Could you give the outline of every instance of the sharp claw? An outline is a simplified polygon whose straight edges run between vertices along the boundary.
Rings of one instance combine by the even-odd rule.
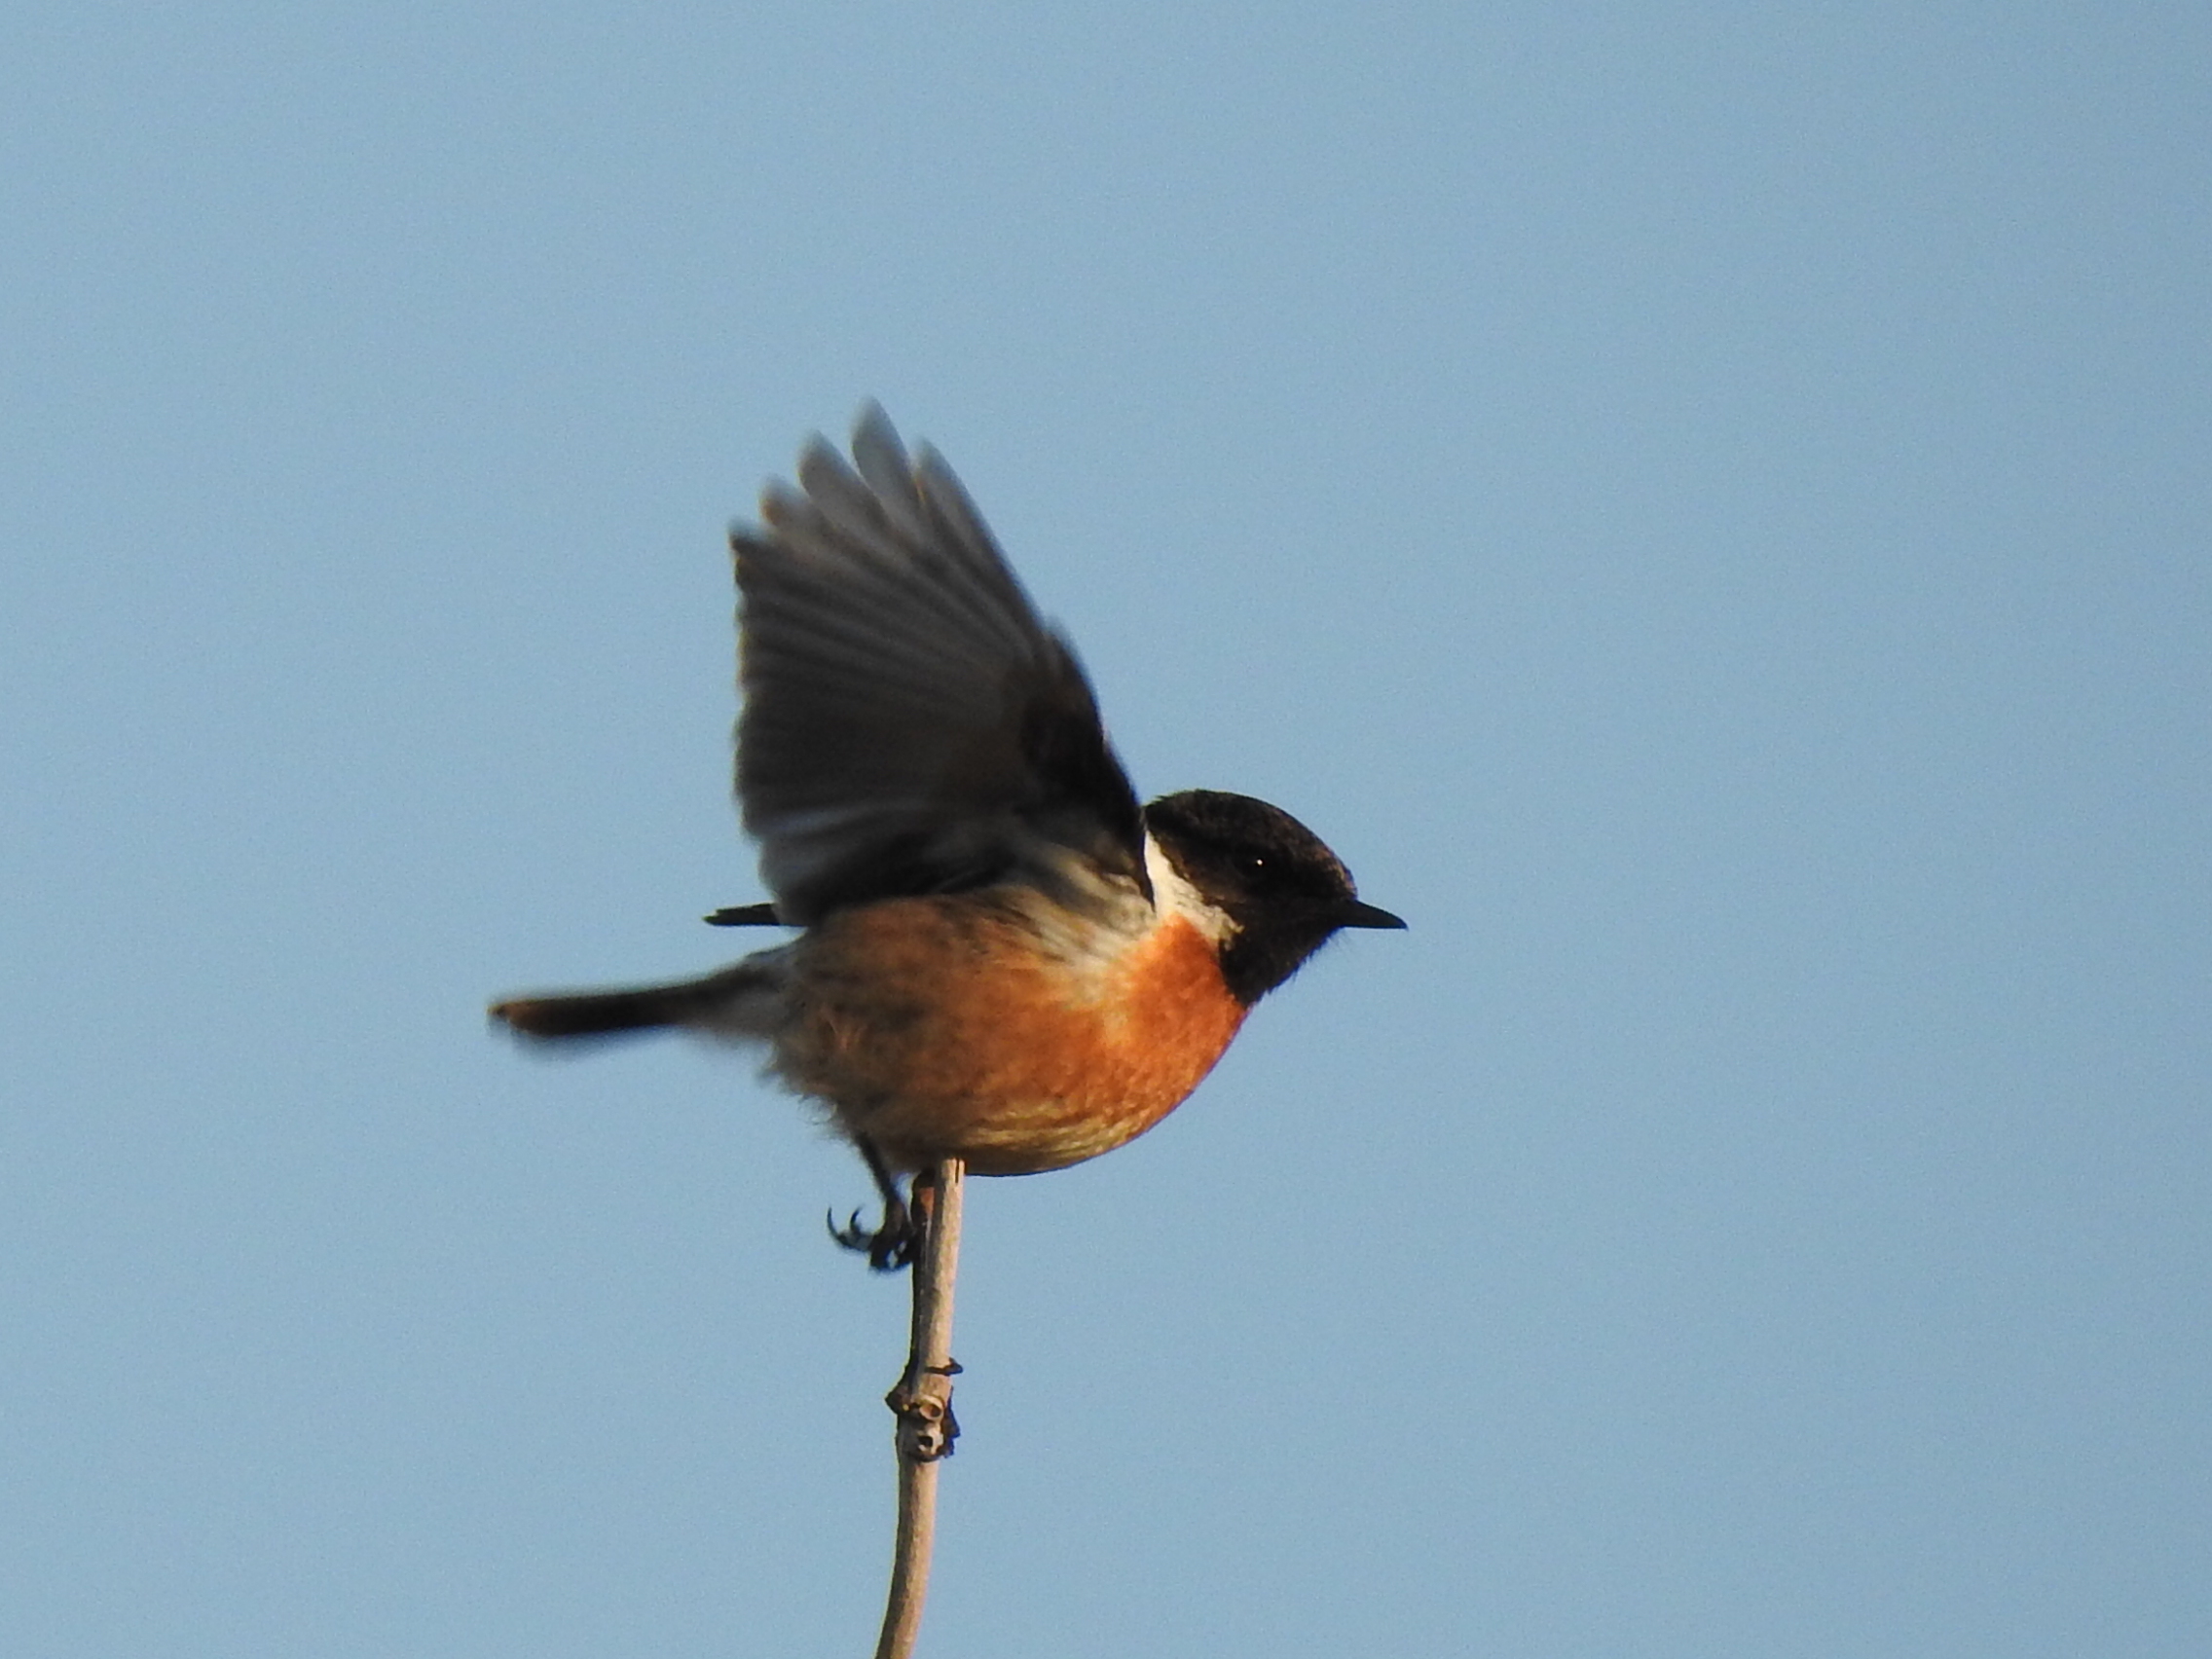
[[[854,1210],[846,1226],[838,1227],[832,1211],[826,1215],[826,1225],[832,1240],[842,1247],[867,1256],[871,1268],[880,1272],[889,1272],[910,1266],[918,1255],[918,1238],[909,1216],[887,1214],[882,1226],[872,1230],[864,1227],[860,1210]]]
[[[911,1217],[902,1209],[887,1211],[881,1226],[871,1230],[863,1225],[862,1212],[856,1209],[842,1228],[836,1223],[833,1210],[826,1214],[826,1226],[833,1241],[844,1248],[866,1254],[873,1271],[890,1272],[911,1266],[919,1254],[919,1235]]]

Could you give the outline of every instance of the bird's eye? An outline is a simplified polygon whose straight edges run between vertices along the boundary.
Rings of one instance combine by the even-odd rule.
[[[1253,854],[1244,854],[1238,861],[1243,873],[1254,875],[1265,873],[1267,869],[1267,860],[1263,855]]]

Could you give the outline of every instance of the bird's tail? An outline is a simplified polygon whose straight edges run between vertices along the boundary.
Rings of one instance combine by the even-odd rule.
[[[594,1038],[671,1027],[690,1028],[729,1037],[764,1037],[770,1034],[781,977],[773,963],[751,959],[701,978],[635,988],[519,997],[493,1004],[489,1014],[520,1035],[544,1040]]]

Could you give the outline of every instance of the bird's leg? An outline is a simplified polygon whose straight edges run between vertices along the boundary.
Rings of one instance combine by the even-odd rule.
[[[884,1213],[880,1227],[871,1233],[862,1228],[860,1212],[856,1210],[842,1229],[835,1224],[833,1214],[830,1219],[830,1231],[833,1239],[844,1248],[866,1253],[871,1268],[882,1272],[909,1267],[916,1258],[921,1235],[897,1179],[890,1171],[877,1148],[866,1137],[855,1136],[855,1144],[865,1160],[883,1199]]]

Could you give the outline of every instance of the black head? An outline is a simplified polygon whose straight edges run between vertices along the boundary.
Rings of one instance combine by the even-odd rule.
[[[1222,965],[1231,992],[1248,1006],[1287,979],[1328,938],[1341,928],[1404,928],[1402,919],[1358,900],[1350,873],[1323,842],[1289,814],[1252,797],[1219,792],[1188,791],[1161,797],[1144,808],[1145,828],[1198,896],[1227,915],[1235,929],[1222,947]]]

